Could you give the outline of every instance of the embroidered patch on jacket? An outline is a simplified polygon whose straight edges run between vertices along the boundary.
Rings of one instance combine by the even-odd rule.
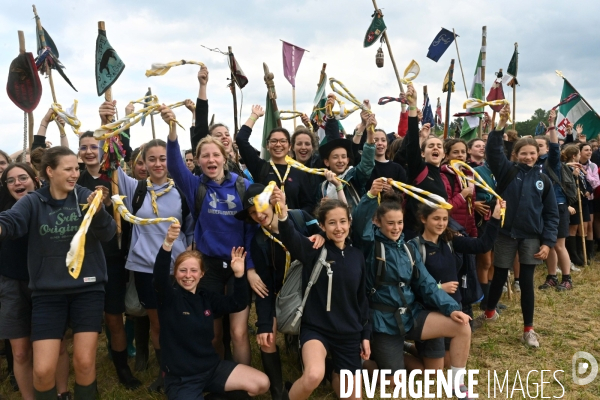
[[[209,310],[205,310],[204,313],[205,316],[207,317],[211,315],[211,311]]]
[[[96,277],[84,277],[83,280],[85,283],[89,283],[96,282]]]
[[[544,185],[543,181],[539,180],[536,183],[536,188],[541,191],[544,189]]]

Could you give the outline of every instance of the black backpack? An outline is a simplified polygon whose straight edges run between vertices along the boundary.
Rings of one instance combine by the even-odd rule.
[[[576,181],[572,171],[566,164],[562,162],[560,163],[561,169],[561,174],[560,179],[556,174],[552,168],[551,169],[548,163],[548,159],[544,162],[544,166],[548,174],[548,176],[552,182],[560,187],[567,198],[568,205],[573,206],[577,204],[578,202]]]

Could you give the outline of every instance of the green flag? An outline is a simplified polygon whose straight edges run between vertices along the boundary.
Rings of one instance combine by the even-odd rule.
[[[267,92],[264,120],[261,153],[261,158],[269,162],[270,158],[270,154],[267,150],[267,139],[269,135],[272,130],[278,127],[279,112],[273,106],[272,100],[270,98]]]
[[[114,84],[126,66],[112,47],[109,42],[106,35],[106,31],[99,29],[96,44],[96,61],[95,70],[98,96],[104,94],[106,90]]]
[[[477,131],[479,127],[481,115],[465,116],[462,126],[460,137],[467,141],[477,137]],[[483,100],[484,98],[482,78],[482,54],[480,51],[479,55],[471,89],[469,97]],[[474,113],[479,112],[483,112],[483,108],[469,108],[465,111]]]
[[[600,118],[597,114],[580,95],[573,100],[559,107],[557,121],[557,130],[564,136],[567,124],[570,123],[575,127],[582,124],[584,134],[588,140],[596,138],[600,132]],[[565,99],[570,95],[577,92],[573,86],[564,78],[564,83],[560,101]]]
[[[387,28],[383,20],[383,16],[379,10],[378,10],[372,15],[373,19],[365,35],[363,46],[365,47],[369,47],[378,40],[380,36],[384,33]]]
[[[518,84],[517,78],[518,66],[518,53],[516,43],[515,45],[515,49],[506,72],[507,78],[507,82],[506,82],[508,86],[513,87]]]

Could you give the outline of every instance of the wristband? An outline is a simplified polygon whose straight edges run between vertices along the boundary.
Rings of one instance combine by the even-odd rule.
[[[441,284],[437,284],[438,289],[442,289],[442,285]]]
[[[43,127],[47,129],[47,125],[40,124],[41,127]]]
[[[287,220],[288,216],[287,212],[286,215],[284,218],[279,218],[279,215],[278,217],[278,221],[283,222]]]
[[[343,185],[340,184],[340,186],[336,187],[336,191],[339,192],[343,190]]]
[[[409,110],[417,110],[417,107],[415,106],[409,106]]]
[[[249,119],[255,122],[257,121],[257,118],[253,117],[252,118],[252,113],[250,117],[249,118]]]
[[[165,239],[163,243],[163,246],[170,248],[172,248],[173,244],[173,242],[169,243],[168,243],[166,239]]]
[[[370,193],[370,190],[369,192],[368,190],[367,195],[370,199],[372,199],[376,198],[376,196]]]

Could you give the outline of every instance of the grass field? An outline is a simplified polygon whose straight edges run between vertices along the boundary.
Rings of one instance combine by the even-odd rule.
[[[532,370],[551,370],[544,375],[545,386],[543,395],[547,398],[580,399],[600,399],[600,376],[593,382],[585,386],[575,385],[571,377],[573,355],[578,351],[588,351],[600,361],[600,279],[599,262],[581,272],[573,274],[574,290],[563,294],[555,291],[536,291],[535,330],[541,336],[539,349],[526,349],[520,342],[522,323],[518,294],[511,300],[504,296],[502,301],[510,307],[503,312],[498,323],[481,328],[473,336],[468,368],[479,370],[479,383],[475,391],[479,394],[479,398],[488,398],[488,372],[493,375],[495,370],[503,379],[507,370],[509,375],[508,383],[511,390],[518,371],[525,391],[514,390],[512,397],[505,387],[502,393],[497,390],[495,398],[503,399],[510,398],[541,398],[539,391],[540,373],[531,373],[529,381],[529,395],[526,390],[528,373]],[[143,388],[133,392],[126,391],[118,384],[112,363],[107,356],[104,336],[102,334],[98,351],[97,366],[98,383],[101,399],[165,399],[163,395],[157,394],[151,395]],[[294,381],[301,373],[283,351],[285,380]],[[150,370],[136,374],[146,385],[150,384],[156,375],[158,368],[152,354]],[[21,399],[20,395],[12,390],[6,378],[0,386],[1,399]],[[336,399],[330,387],[321,386],[313,395],[313,399]],[[259,352],[254,336],[251,335],[254,366],[262,369]],[[540,266],[536,274],[536,286],[542,283],[545,277],[545,270]],[[5,376],[6,364],[3,360],[1,369]],[[494,398],[493,386],[490,386],[490,398]],[[558,370],[556,377],[561,385],[554,380],[553,375]],[[268,394],[259,399],[270,399]],[[521,388],[517,379],[516,389]],[[71,377],[70,388],[74,384]]]

